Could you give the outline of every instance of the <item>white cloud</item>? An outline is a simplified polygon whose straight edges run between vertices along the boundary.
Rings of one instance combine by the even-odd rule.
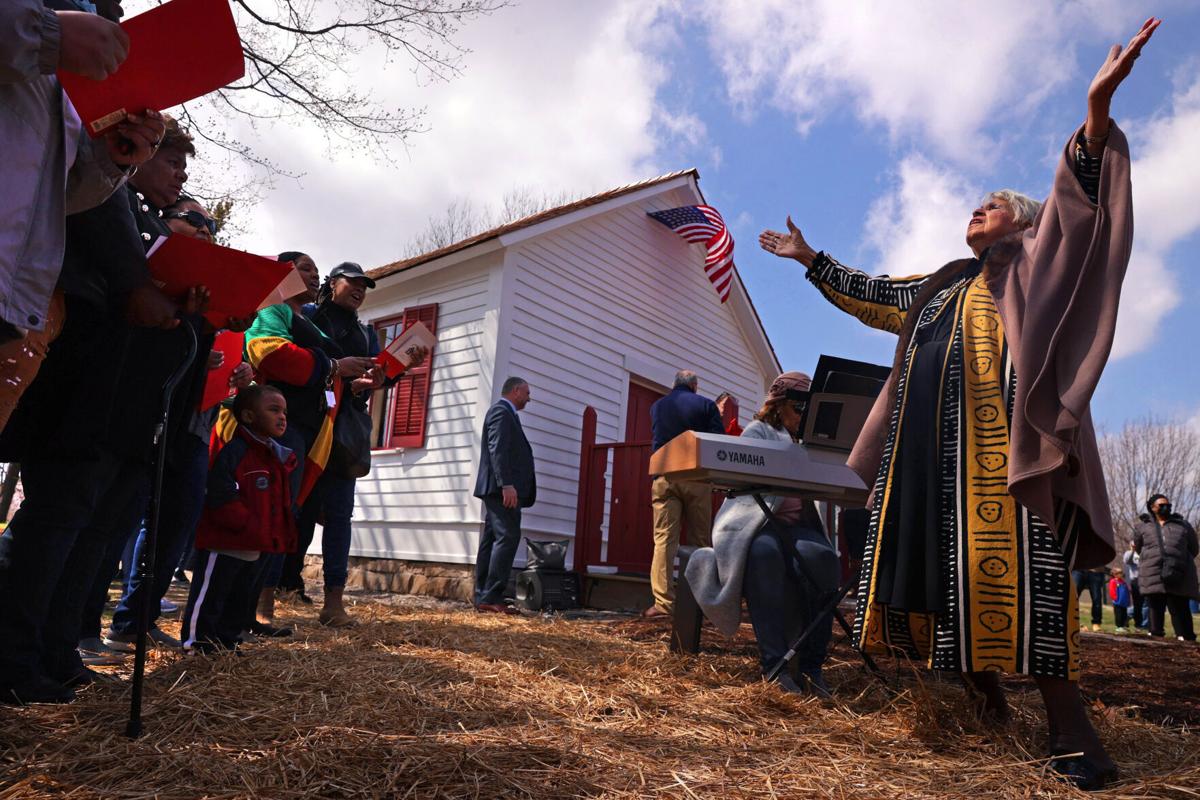
[[[792,115],[802,133],[829,111],[850,104],[859,119],[883,125],[893,138],[908,137],[960,163],[985,161],[996,153],[991,145],[1008,125],[1024,121],[1044,98],[1076,75],[1074,45],[1089,36],[1110,39],[1120,29],[1136,30],[1137,8],[1104,0],[1060,5],[1032,2],[982,4],[943,0],[897,5],[886,0],[711,0],[706,9],[712,50],[720,61],[731,100],[746,115],[764,100]]]
[[[458,39],[472,51],[464,60],[464,73],[449,83],[416,85],[407,71],[378,69],[363,55],[354,62],[363,89],[386,106],[426,106],[430,132],[412,137],[409,149],[388,165],[348,151],[330,153],[322,134],[310,128],[268,127],[262,150],[284,166],[304,173],[298,183],[283,178],[251,212],[255,223],[235,244],[260,253],[296,248],[312,253],[323,271],[344,259],[371,267],[397,259],[405,242],[457,197],[468,197],[477,207],[497,204],[506,191],[519,187],[576,193],[604,189],[688,165],[660,160],[660,151],[693,152],[711,147],[703,124],[684,109],[664,108],[657,94],[668,78],[662,49],[678,44],[663,3],[633,0],[596,4],[530,0],[468,24]],[[244,120],[231,119],[239,133],[253,135]]]
[[[1183,155],[1192,151],[1196,131],[1200,129],[1200,64],[1190,64],[1190,80],[1181,81],[1168,111],[1146,122],[1131,124],[1132,171],[1135,229],[1134,249],[1124,286],[1113,356],[1118,358],[1142,351],[1155,341],[1161,321],[1182,302],[1178,282],[1165,264],[1173,248],[1200,230],[1200,206],[1195,201],[1196,186],[1200,185],[1200,163]]]
[[[935,165],[920,156],[910,155],[901,161],[897,170],[895,187],[872,203],[867,215],[864,242],[879,253],[881,260],[868,271],[899,276],[929,273],[951,260],[971,255],[965,244],[966,224],[981,195],[980,191],[955,171]]]

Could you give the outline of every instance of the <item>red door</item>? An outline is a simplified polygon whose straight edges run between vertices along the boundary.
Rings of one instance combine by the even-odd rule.
[[[631,382],[629,388],[625,442],[613,447],[612,491],[611,495],[606,563],[616,566],[623,571],[648,572],[653,552],[651,505],[651,483],[648,473],[652,442],[651,431],[650,406],[664,395],[657,391]]]

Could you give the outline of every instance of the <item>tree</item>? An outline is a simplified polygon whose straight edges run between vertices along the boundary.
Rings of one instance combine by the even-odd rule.
[[[457,198],[451,201],[441,215],[430,217],[425,230],[413,237],[402,249],[402,257],[407,258],[424,254],[458,242],[483,232],[571,202],[574,197],[566,192],[539,191],[528,187],[517,187],[506,192],[498,209],[475,205],[469,198]]]
[[[466,50],[453,40],[465,23],[507,5],[509,0],[340,0],[336,3],[313,0],[232,0],[247,66],[245,78],[183,108],[179,117],[199,138],[275,172],[278,168],[234,137],[235,126],[221,123],[232,112],[252,122],[290,118],[315,126],[344,145],[383,152],[395,141],[403,142],[410,134],[422,131],[423,109],[387,108],[362,89],[347,68],[349,57],[370,50],[382,53],[385,61],[406,60],[419,79],[448,80],[456,75]]]
[[[1101,436],[1099,443],[1101,459],[1109,492],[1113,526],[1116,533],[1118,554],[1126,549],[1140,514],[1145,512],[1145,502],[1152,493],[1163,493],[1171,499],[1174,510],[1195,525],[1200,514],[1200,429],[1185,422],[1147,416],[1127,423],[1120,432]]]

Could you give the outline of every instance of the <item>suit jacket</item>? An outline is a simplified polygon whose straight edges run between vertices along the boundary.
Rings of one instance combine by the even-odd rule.
[[[474,496],[481,497],[501,497],[503,485],[511,485],[517,490],[521,508],[532,506],[536,499],[536,480],[533,453],[516,413],[506,401],[498,400],[489,410],[486,416],[481,441],[481,454]]]
[[[674,438],[685,431],[725,434],[726,430],[714,401],[699,395],[688,388],[676,387],[670,393],[656,401],[651,407],[653,450],[657,450]]]

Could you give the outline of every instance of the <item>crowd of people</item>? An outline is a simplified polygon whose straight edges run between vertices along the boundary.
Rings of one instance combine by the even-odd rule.
[[[373,281],[352,261],[337,265],[322,283],[314,260],[298,250],[279,254],[304,280],[304,291],[254,315],[213,325],[207,318],[209,290],[197,284],[180,297],[166,296],[151,276],[147,253],[162,237],[183,236],[212,241],[218,224],[204,204],[185,193],[189,162],[197,153],[193,137],[175,118],[152,111],[128,117],[101,139],[90,137],[54,74],[61,68],[99,80],[114,72],[129,52],[118,3],[16,1],[0,7],[0,128],[5,131],[0,267],[0,459],[20,463],[24,497],[6,532],[7,566],[0,578],[0,700],[7,703],[70,702],[75,688],[104,678],[89,667],[111,662],[134,645],[143,609],[148,609],[151,641],[194,651],[234,647],[252,637],[282,637],[292,631],[273,625],[273,601],[278,585],[307,600],[300,571],[318,519],[322,522],[324,601],[318,620],[328,626],[354,625],[344,603],[356,470],[344,466],[369,454],[339,460],[333,431],[366,415],[367,397],[387,382],[374,357],[381,351],[376,332],[356,315]],[[222,368],[224,355],[212,347],[220,329],[245,333],[244,357],[227,378],[230,400],[205,410],[200,403],[210,372]],[[179,564],[193,568],[180,641],[154,623]],[[101,616],[118,564],[123,563],[124,589],[108,630],[101,631]],[[144,570],[148,511],[157,500],[154,571]],[[162,489],[152,498],[152,466],[162,452]],[[182,377],[169,401],[162,388],[175,373]],[[411,362],[419,365],[429,351],[417,347]]]
[[[0,7],[0,125],[6,146],[0,216],[0,460],[20,463],[25,496],[8,529],[10,562],[0,579],[0,702],[70,702],[75,688],[104,678],[90,667],[133,645],[146,608],[153,642],[194,652],[231,649],[254,637],[287,637],[292,631],[274,624],[274,600],[280,592],[310,603],[301,569],[318,521],[322,524],[323,626],[354,625],[344,601],[356,480],[366,453],[348,451],[338,431],[363,424],[370,394],[386,385],[377,334],[357,313],[374,281],[353,261],[336,265],[322,282],[316,262],[301,250],[278,253],[303,279],[304,290],[247,318],[209,322],[206,286],[168,297],[151,278],[146,253],[164,236],[214,239],[218,224],[204,204],[184,192],[197,143],[177,119],[152,111],[128,116],[108,136],[90,138],[54,75],[59,68],[100,79],[116,70],[128,51],[116,2],[13,0]],[[1115,543],[1088,404],[1108,355],[1132,234],[1128,144],[1108,114],[1113,95],[1159,23],[1151,19],[1124,49],[1115,46],[1088,90],[1086,121],[1066,145],[1046,204],[1010,190],[991,192],[971,215],[965,238],[974,255],[914,278],[870,277],[811,247],[789,217],[786,232],[763,231],[762,249],[802,264],[805,276],[835,307],[899,338],[891,373],[848,461],[873,491],[854,629],[855,643],[961,673],[989,717],[1004,722],[1010,714],[998,676],[1004,672],[1032,675],[1046,704],[1052,767],[1084,789],[1104,786],[1117,774],[1085,712],[1079,690],[1078,595],[1088,588],[1097,627],[1105,594],[1113,601],[1118,629],[1144,626],[1161,637],[1168,611],[1177,637],[1195,641],[1188,601],[1197,599],[1197,534],[1162,495],[1151,496],[1120,569],[1107,574]],[[650,618],[674,613],[673,564],[684,524],[694,546],[685,574],[701,608],[721,631],[733,633],[746,600],[766,674],[782,659],[798,627],[819,623],[779,682],[789,690],[831,695],[822,673],[833,621],[820,602],[838,587],[839,561],[812,502],[781,496],[728,500],[715,517],[707,488],[657,475],[653,484],[654,548]],[[486,507],[473,598],[480,613],[512,613],[503,600],[520,537],[521,511],[537,499],[534,457],[517,413],[531,400],[527,382],[510,377],[485,418],[476,493]],[[686,430],[797,442],[811,381],[801,372],[780,374],[744,431],[732,397],[702,398],[695,373],[685,370],[651,412],[655,450]],[[200,407],[210,372],[227,366],[213,343],[221,330],[245,333],[243,357],[227,381],[232,397],[211,409]],[[184,562],[193,571],[178,641],[153,624],[168,587]],[[123,561],[125,588],[108,630],[99,625],[108,588]],[[155,453],[162,452],[162,490],[154,492]],[[176,372],[183,376],[169,401],[162,388]],[[146,560],[150,521],[157,557]]]

